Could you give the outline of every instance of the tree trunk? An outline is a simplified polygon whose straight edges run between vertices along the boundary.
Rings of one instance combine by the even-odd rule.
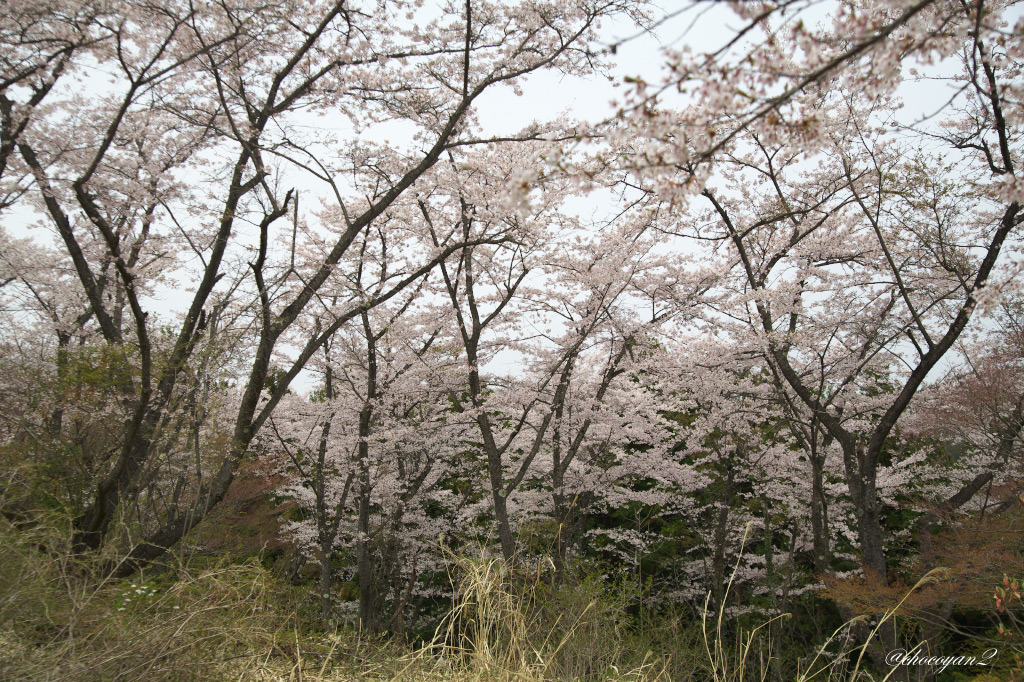
[[[880,581],[884,585],[887,575],[887,571],[880,518],[880,508],[876,491],[876,467],[871,465],[871,461],[853,439],[849,438],[843,444],[843,453],[846,476],[853,504],[857,525],[858,540],[861,552],[861,562],[867,579]]]
[[[367,347],[367,366],[366,393],[359,420],[358,465],[359,482],[357,532],[357,569],[360,590],[358,612],[358,622],[360,629],[371,631],[375,628],[375,583],[371,563],[371,551],[369,522],[371,485],[370,476],[369,445],[375,402],[378,394],[377,377],[376,337],[371,329],[368,314],[364,311],[361,316]]]
[[[724,586],[725,578],[725,564],[726,542],[728,538],[728,523],[730,512],[730,507],[734,484],[734,476],[733,467],[727,463],[727,473],[722,497],[719,505],[713,539],[714,545],[713,550],[712,573],[712,591],[715,597],[716,603],[721,604],[725,594]]]
[[[321,541],[320,547],[320,593],[321,619],[324,623],[328,622],[330,614],[330,609],[332,585],[332,559],[331,561],[332,550],[331,543]]]
[[[817,444],[817,433],[812,430],[812,437],[809,456],[812,470],[812,485],[810,505],[810,511],[812,531],[813,564],[816,574],[823,575],[831,570],[830,533],[828,521],[827,504],[824,488],[824,472],[826,456],[823,448],[819,448]]]

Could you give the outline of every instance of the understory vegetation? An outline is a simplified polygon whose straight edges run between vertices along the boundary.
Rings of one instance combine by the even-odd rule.
[[[42,682],[244,680],[324,682],[330,680],[672,681],[931,679],[943,662],[907,668],[873,666],[870,652],[886,622],[897,622],[908,651],[927,636],[942,646],[946,658],[961,656],[985,663],[947,667],[938,680],[1013,680],[1020,676],[1023,610],[1020,581],[971,584],[1002,602],[946,611],[947,621],[936,626],[931,615],[942,596],[968,587],[944,569],[934,570],[914,585],[895,587],[886,593],[844,594],[865,614],[843,624],[830,594],[795,599],[793,612],[772,617],[730,610],[752,595],[731,595],[732,578],[717,610],[709,596],[702,605],[653,603],[650,584],[633,575],[609,582],[591,567],[576,567],[556,576],[550,561],[508,564],[484,547],[447,558],[447,596],[406,638],[384,637],[321,616],[312,580],[288,579],[286,557],[272,558],[265,547],[213,552],[181,552],[128,577],[116,578],[122,557],[110,553],[83,558],[73,553],[69,519],[51,513],[28,524],[4,521],[0,529],[5,558],[0,567],[0,675],[4,680]],[[1001,541],[1019,541],[1019,517],[1015,528],[988,528]],[[217,530],[231,532],[230,522]]]

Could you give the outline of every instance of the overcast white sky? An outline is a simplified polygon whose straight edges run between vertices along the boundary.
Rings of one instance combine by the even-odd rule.
[[[600,121],[614,114],[613,100],[622,98],[623,87],[616,87],[626,77],[641,77],[650,82],[657,82],[664,71],[663,46],[678,46],[684,43],[698,51],[715,50],[730,37],[739,20],[723,3],[705,3],[698,5],[678,0],[659,0],[649,14],[658,24],[653,32],[646,32],[626,20],[604,23],[601,28],[602,42],[606,48],[615,45],[617,49],[611,59],[614,63],[608,77],[581,78],[561,76],[548,72],[533,74],[524,82],[522,96],[517,97],[507,88],[496,88],[484,95],[478,103],[481,122],[488,131],[504,131],[521,129],[534,120],[550,120],[562,114],[581,120]],[[689,7],[687,11],[678,11],[682,7]]]
[[[607,76],[585,78],[562,76],[549,72],[534,74],[522,84],[522,96],[517,96],[508,88],[497,88],[485,94],[478,102],[479,118],[487,133],[506,134],[520,130],[532,122],[550,120],[564,114],[574,119],[596,122],[613,115],[615,110],[612,101],[623,97],[623,78],[640,76],[649,82],[658,82],[663,74],[664,46],[680,48],[684,45],[697,52],[713,51],[728,41],[741,22],[724,3],[712,2],[691,3],[680,0],[658,0],[649,13],[658,24],[653,32],[646,32],[627,21],[605,22],[602,28],[602,41],[606,47],[616,44],[616,53],[610,58],[616,63]],[[912,86],[912,95],[905,116],[930,114],[948,99],[945,85],[932,83]],[[171,287],[157,294],[154,309],[162,314],[187,308],[191,292]],[[26,220],[20,220],[16,210],[5,214],[5,226],[11,233],[24,235]],[[814,5],[808,20],[825,15],[828,3]],[[392,139],[404,137],[396,130],[373,130],[366,133],[375,137],[392,132],[399,133]]]

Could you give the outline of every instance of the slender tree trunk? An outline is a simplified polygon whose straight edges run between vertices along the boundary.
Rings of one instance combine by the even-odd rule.
[[[824,471],[826,459],[826,455],[823,447],[819,447],[817,441],[817,432],[812,429],[809,456],[812,472],[812,484],[810,508],[812,535],[813,565],[817,574],[823,575],[829,572],[831,568],[830,537],[826,496],[824,490]]]
[[[320,592],[321,620],[326,623],[330,616],[332,584],[332,543],[328,542],[323,539],[320,544]]]
[[[358,486],[357,551],[357,567],[360,591],[358,613],[358,622],[361,629],[373,631],[375,625],[374,609],[375,599],[375,584],[372,563],[369,521],[371,485],[370,476],[369,445],[374,410],[378,392],[377,377],[376,337],[371,329],[368,314],[364,311],[361,315],[367,347],[367,368],[366,393],[359,419],[358,470],[359,481]]]
[[[66,333],[58,331],[58,346],[56,354],[56,363],[58,387],[63,387],[66,380],[70,362],[68,348],[70,341],[70,336]],[[46,425],[47,434],[53,439],[59,438],[62,430],[64,410],[62,402],[58,402],[57,406],[53,409],[47,420]]]
[[[731,463],[727,463],[727,472],[722,496],[719,505],[713,537],[712,590],[717,603],[721,604],[724,594],[726,551],[726,542],[728,538],[728,526],[734,483],[734,471]]]
[[[516,542],[511,530],[511,526],[508,515],[507,508],[506,492],[500,488],[501,483],[493,484],[494,478],[492,475],[492,498],[499,535],[499,540],[502,550],[503,557],[506,561],[510,561],[514,558],[516,550]]]
[[[568,550],[568,544],[571,532],[568,527],[570,523],[569,512],[565,503],[565,497],[560,493],[553,493],[554,519],[557,524],[555,535],[555,544],[553,558],[556,575],[564,575]],[[554,490],[559,490],[562,484],[561,477],[556,473],[553,483]]]
[[[360,474],[357,525],[357,568],[359,588],[358,621],[360,629],[367,630],[372,630],[373,626],[372,608],[375,598],[375,584],[372,564],[369,522],[369,487],[365,469],[361,469]]]
[[[552,437],[552,496],[554,520],[557,525],[555,533],[555,543],[553,560],[556,574],[560,576],[564,575],[570,533],[566,529],[570,523],[569,514],[563,489],[564,483],[564,470],[562,464],[562,434],[564,405],[560,404],[556,408],[555,422]]]
[[[332,582],[332,556],[335,534],[331,528],[331,521],[328,517],[326,493],[326,480],[327,476],[326,457],[333,414],[330,414],[322,427],[317,454],[317,478],[315,482],[317,523],[320,542],[320,580],[321,618],[325,623],[329,619]],[[333,382],[333,374],[330,362],[329,348],[325,345],[325,360],[327,365],[325,375],[325,398],[330,401],[334,399]],[[340,507],[335,515],[342,513]]]

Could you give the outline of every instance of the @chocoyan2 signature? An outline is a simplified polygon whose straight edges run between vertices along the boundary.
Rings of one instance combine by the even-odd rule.
[[[921,644],[909,651],[905,649],[893,649],[886,656],[886,663],[891,666],[906,665],[904,666],[919,665],[939,667],[937,672],[941,672],[950,666],[990,666],[1000,651],[995,648],[990,648],[977,656],[971,655],[944,656],[940,655],[932,655],[921,651]]]

